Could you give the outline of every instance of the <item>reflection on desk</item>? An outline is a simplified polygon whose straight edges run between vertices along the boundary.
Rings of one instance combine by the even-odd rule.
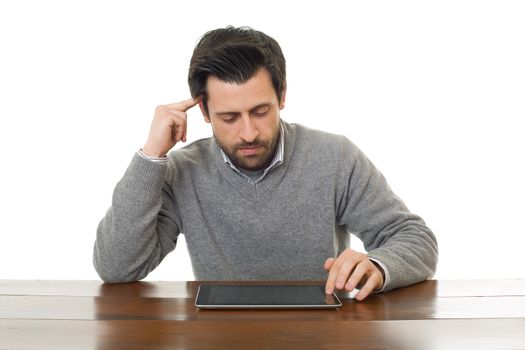
[[[194,299],[200,282],[138,282],[112,285],[94,281],[0,281],[0,349],[141,349],[164,348],[204,349],[221,348],[293,348],[426,349],[517,349],[525,347],[525,280],[477,281],[428,281],[409,287],[371,296],[361,303],[350,298],[348,293],[339,293],[344,306],[336,310],[199,310],[194,307]],[[300,282],[307,285],[320,282]],[[264,282],[241,282],[249,284]]]

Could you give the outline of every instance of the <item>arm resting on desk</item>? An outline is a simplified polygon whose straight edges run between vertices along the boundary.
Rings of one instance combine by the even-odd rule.
[[[171,173],[168,164],[156,163],[146,159],[136,153],[124,176],[114,190],[111,207],[98,226],[93,259],[95,268],[100,277],[106,282],[114,283],[135,281],[143,278],[158,265],[167,254],[175,248],[177,236],[180,231],[177,216],[177,211],[173,204],[173,193],[164,180]]]
[[[347,231],[353,233],[362,240],[369,257],[381,262],[386,266],[390,275],[390,282],[386,289],[388,290],[413,284],[432,277],[436,269],[438,253],[438,248],[435,236],[420,217],[410,212],[400,198],[393,193],[383,176],[358,148],[346,139],[343,144],[341,168],[337,186],[337,223],[345,226]]]

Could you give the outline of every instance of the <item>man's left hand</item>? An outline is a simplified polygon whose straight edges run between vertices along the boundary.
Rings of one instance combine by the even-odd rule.
[[[327,259],[324,265],[325,270],[329,272],[325,288],[327,294],[331,294],[336,288],[342,290],[351,291],[355,288],[361,289],[356,296],[357,300],[362,301],[372,292],[381,288],[384,282],[382,272],[368,258],[365,254],[360,253],[348,248],[341,253],[336,259],[332,258]]]

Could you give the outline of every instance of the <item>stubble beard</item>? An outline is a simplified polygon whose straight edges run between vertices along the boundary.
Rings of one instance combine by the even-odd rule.
[[[276,150],[279,139],[279,128],[277,128],[276,132],[270,139],[262,140],[257,138],[253,142],[247,143],[249,142],[242,141],[231,146],[225,145],[215,134],[214,136],[216,141],[234,165],[238,168],[253,171],[261,170],[267,167],[273,158]],[[241,155],[239,149],[247,147],[260,147],[261,151],[255,155]]]

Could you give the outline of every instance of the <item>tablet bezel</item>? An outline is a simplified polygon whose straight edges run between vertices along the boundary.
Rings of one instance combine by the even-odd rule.
[[[284,304],[272,304],[268,305],[264,304],[248,304],[244,305],[232,304],[211,304],[207,303],[203,300],[198,299],[202,295],[204,288],[210,288],[227,286],[230,287],[237,287],[244,288],[242,287],[274,286],[313,287],[311,286],[319,287],[318,285],[298,284],[218,284],[200,284],[195,299],[195,307],[202,309],[336,309],[342,306],[341,301],[335,293],[330,294],[334,300],[334,304],[296,304],[292,305]]]

